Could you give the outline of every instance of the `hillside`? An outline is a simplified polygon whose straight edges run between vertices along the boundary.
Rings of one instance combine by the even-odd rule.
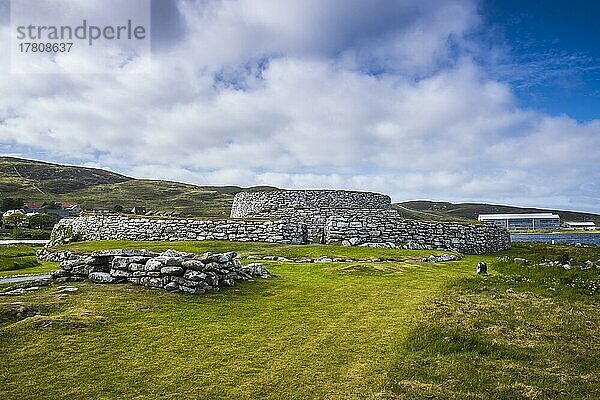
[[[33,195],[52,195],[63,194],[93,186],[124,182],[132,179],[128,177],[104,170],[91,168],[53,164],[37,161],[8,157],[0,157],[0,196],[29,197]]]
[[[12,197],[25,199],[27,201],[63,201],[76,202],[85,208],[101,207],[111,209],[116,205],[121,205],[126,210],[139,206],[149,209],[168,211],[176,211],[195,216],[219,216],[228,215],[234,195],[243,190],[273,190],[277,188],[261,187],[243,188],[235,186],[200,186],[168,181],[136,179],[104,170],[84,167],[68,166],[10,157],[0,157],[0,198]]]
[[[517,207],[513,206],[473,203],[458,203],[423,201],[406,201],[395,205],[401,214],[406,214],[407,218],[411,214],[418,219],[447,220],[477,220],[479,214],[512,213],[532,213],[551,212],[559,215],[562,221],[591,221],[596,223],[596,225],[600,225],[600,215],[589,213],[546,209]]]
[[[175,182],[158,180],[136,179],[105,170],[84,167],[68,166],[11,157],[0,157],[0,199],[8,197],[22,198],[28,201],[62,201],[75,202],[88,209],[95,207],[112,208],[116,205],[120,205],[127,211],[137,205],[150,210],[175,211],[194,216],[228,216],[234,195],[240,191],[279,190],[275,187],[267,186],[244,188],[236,186],[199,186]],[[493,213],[553,212],[559,214],[562,220],[583,221],[593,221],[600,226],[600,215],[567,211],[537,209],[488,204],[435,202],[429,201],[407,201],[392,205],[402,217],[411,219],[437,221],[475,221],[479,213]]]

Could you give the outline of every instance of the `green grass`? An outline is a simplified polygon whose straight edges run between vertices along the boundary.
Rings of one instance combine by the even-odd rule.
[[[41,247],[28,245],[21,244],[17,245],[0,245],[0,277],[19,275],[26,275],[47,273],[52,269],[56,269],[58,264],[40,261],[36,258],[35,253]]]
[[[387,386],[381,398],[392,399],[483,399],[487,398],[502,399],[530,398],[541,399],[600,399],[600,368],[597,363],[600,353],[600,312],[600,270],[594,269],[586,271],[532,266],[524,267],[503,260],[493,264],[494,275],[461,278],[421,310],[425,319],[416,326],[403,344],[395,366],[389,374]],[[537,244],[532,246],[520,244],[521,254],[546,253],[536,258],[543,258],[551,254],[559,257],[563,250]],[[596,260],[600,254],[600,249],[586,249],[587,254],[576,254],[579,259],[594,255]],[[570,247],[571,253],[576,253],[575,247]]]
[[[35,255],[37,250],[42,248],[38,245],[16,244],[18,245],[0,245],[0,277],[8,277],[18,275],[34,275],[48,273],[50,270],[58,268],[58,264],[38,260]]]
[[[600,319],[597,310],[599,296],[589,285],[598,279],[598,271],[565,271],[559,268],[518,267],[501,256],[522,256],[532,260],[563,255],[567,250],[574,259],[600,258],[598,249],[519,244],[510,252],[486,256],[466,256],[462,261],[434,264],[416,261],[431,252],[313,245],[303,246],[221,242],[82,242],[66,247],[74,251],[88,251],[104,248],[145,248],[155,250],[170,248],[193,252],[236,250],[242,255],[276,255],[291,258],[327,255],[348,258],[395,258],[398,262],[355,262],[302,264],[282,262],[266,262],[276,278],[247,283],[209,295],[191,296],[125,285],[94,285],[85,282],[76,284],[80,291],[60,298],[56,286],[13,298],[0,298],[0,399],[68,398],[278,399],[547,398],[593,398],[597,395]],[[475,264],[487,260],[491,273],[487,278],[474,275]],[[30,311],[17,318],[13,301],[21,301]]]

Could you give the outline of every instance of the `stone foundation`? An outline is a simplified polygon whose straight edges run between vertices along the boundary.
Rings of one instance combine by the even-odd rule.
[[[481,225],[425,222],[395,218],[385,218],[369,216],[333,216],[328,219],[325,225],[324,237],[326,243],[333,243],[337,242],[349,245],[359,245],[363,243],[391,243],[402,244],[407,248],[452,250],[467,254],[476,254],[491,253],[510,249],[511,245],[509,232],[505,229],[500,227]]]

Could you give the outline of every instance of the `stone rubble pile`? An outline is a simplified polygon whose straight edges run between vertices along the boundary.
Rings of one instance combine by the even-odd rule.
[[[576,263],[573,259],[568,262],[564,263],[558,260],[549,260],[545,259],[537,265],[543,267],[561,267],[566,270],[572,269],[573,268],[577,268],[583,270],[589,270],[595,268],[600,270],[600,260],[597,260],[595,264],[592,260],[587,260],[582,263]]]
[[[289,259],[285,257],[269,255],[260,257],[260,256],[249,255],[246,259],[253,260],[276,261],[283,262],[306,263],[319,263],[342,262],[362,262],[366,263],[379,262],[397,262],[403,260],[393,257],[378,257],[354,259],[355,258],[345,258],[322,256],[315,258],[310,258],[306,257]],[[420,259],[416,259],[413,261],[430,262],[443,262],[459,260],[462,258],[457,255],[447,254],[443,254],[439,256],[431,255],[428,257]]]
[[[52,283],[50,279],[44,278],[25,282],[14,285],[7,288],[2,292],[0,292],[0,296],[9,295],[20,295],[31,291],[35,291],[40,289],[41,287],[50,285]]]
[[[59,263],[63,261],[68,260],[72,258],[77,258],[78,256],[73,255],[72,252],[68,251],[55,252],[50,250],[46,248],[42,248],[36,252],[37,258],[43,261],[52,262],[57,262]]]
[[[360,247],[379,248],[390,248],[394,249],[399,247],[395,244],[390,242],[376,243],[367,242],[362,244],[358,245]],[[348,241],[346,242],[350,243],[352,242]]]
[[[431,255],[428,257],[422,259],[421,261],[424,262],[431,262],[435,263],[440,262],[444,262],[460,260],[460,257],[456,255],[447,254],[443,254],[439,256]]]
[[[145,250],[111,250],[94,252],[90,255],[81,256],[70,254],[68,258],[60,262],[61,269],[52,271],[51,276],[56,282],[65,282],[87,280],[97,284],[120,283],[127,283],[176,292],[195,294],[202,294],[209,290],[217,290],[223,286],[234,286],[236,282],[250,280],[256,277],[268,278],[272,275],[260,264],[251,264],[247,266],[242,266],[235,252],[230,252],[218,254],[207,253],[201,254],[187,253],[169,250],[159,254]]]

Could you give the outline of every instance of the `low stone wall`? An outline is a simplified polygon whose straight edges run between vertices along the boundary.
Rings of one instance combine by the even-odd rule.
[[[377,193],[336,190],[280,190],[278,191],[246,192],[241,192],[235,195],[231,213],[231,218],[242,218],[249,217],[272,210],[300,208],[315,209],[353,208],[360,209],[391,209],[391,200],[389,196]]]
[[[493,226],[424,222],[385,216],[361,215],[339,215],[335,209],[334,214],[323,221],[318,213],[312,214],[310,210],[300,216],[296,215],[294,221],[279,220],[273,221],[171,219],[156,219],[113,215],[99,216],[87,216],[61,220],[53,229],[50,246],[75,240],[115,240],[150,241],[222,240],[267,242],[289,244],[305,244],[317,234],[322,233],[324,243],[340,242],[347,245],[359,245],[365,243],[391,243],[402,244],[404,248],[453,250],[469,254],[492,253],[510,248],[510,235],[506,229]]]
[[[407,248],[422,249],[436,249],[453,250],[467,254],[476,254],[491,253],[510,249],[511,244],[509,232],[504,228],[493,226],[468,225],[447,223],[424,222],[397,218],[386,218],[370,216],[338,216],[329,217],[325,224],[324,233],[326,243],[342,242],[347,245],[358,245],[362,243],[403,243]]]
[[[253,264],[243,267],[234,252],[218,254],[206,253],[200,255],[169,250],[160,254],[154,253],[144,250],[110,250],[95,252],[90,255],[77,255],[69,254],[60,264],[61,269],[50,272],[54,281],[61,282],[88,280],[97,284],[126,283],[177,292],[193,294],[202,294],[210,290],[218,290],[222,286],[234,286],[236,282],[249,280],[255,277],[269,278],[271,274],[259,264]]]
[[[172,219],[157,219],[138,217],[131,217],[116,215],[99,216],[85,216],[73,218],[63,219],[54,227],[51,237],[51,245],[63,242],[70,237],[77,237],[81,240],[113,240],[154,241],[219,240],[269,242],[288,244],[306,244],[307,237],[305,225],[299,223],[280,220],[272,221],[224,220]]]
[[[371,209],[330,208],[313,209],[303,208],[287,208],[256,213],[254,216],[258,218],[265,218],[286,219],[305,224],[307,229],[308,242],[313,241],[317,236],[322,236],[324,227],[326,222],[329,217],[337,215],[369,216],[392,217],[398,217],[397,211],[393,209],[385,209],[381,210]]]

